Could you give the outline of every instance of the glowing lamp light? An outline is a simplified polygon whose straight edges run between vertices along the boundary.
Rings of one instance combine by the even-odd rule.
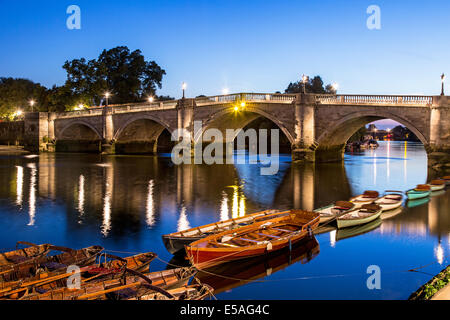
[[[186,90],[187,86],[187,85],[184,81],[182,84],[182,90]]]
[[[302,82],[305,83],[307,82],[308,78],[309,77],[303,74],[302,77]]]
[[[238,111],[239,109],[236,105],[234,108],[234,111]]]
[[[338,87],[339,89],[339,84],[337,83],[333,83],[332,85],[332,89],[335,91],[337,91]]]
[[[35,99],[34,101],[33,99],[29,101],[29,103],[32,107],[35,103]]]
[[[227,95],[229,93],[229,89],[228,88],[224,88],[223,90],[222,88],[222,94]]]
[[[106,92],[105,95],[106,98],[109,98],[110,97],[110,93],[108,92]]]
[[[148,96],[148,100],[151,104],[154,100],[154,97],[150,96],[149,98]]]
[[[389,128],[387,128],[386,131],[389,132],[392,130]]]
[[[21,116],[23,112],[21,111],[23,110],[20,110],[16,111],[14,115],[17,116]]]
[[[241,102],[240,106],[243,108],[247,105],[246,104],[245,102]]]

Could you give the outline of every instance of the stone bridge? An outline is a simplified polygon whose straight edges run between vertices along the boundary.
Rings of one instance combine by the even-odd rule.
[[[345,143],[361,127],[375,120],[390,119],[397,121],[411,130],[424,144],[432,164],[450,162],[450,97],[444,96],[345,95],[239,93],[235,94],[159,102],[124,105],[111,105],[107,107],[60,113],[28,113],[25,117],[24,128],[25,146],[31,150],[40,150],[74,152],[139,153],[155,153],[162,147],[170,146],[170,135],[178,128],[187,129],[191,134],[193,142],[197,144],[203,132],[194,132],[194,121],[202,121],[204,130],[208,128],[217,128],[223,132],[227,129],[241,129],[258,119],[266,119],[281,130],[283,138],[289,143],[294,160],[319,161],[334,161],[342,159]]]

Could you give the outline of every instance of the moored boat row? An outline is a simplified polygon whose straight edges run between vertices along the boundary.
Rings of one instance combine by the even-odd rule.
[[[21,242],[26,248],[0,253],[2,258],[0,268],[0,299],[41,300],[88,300],[97,299],[153,300],[203,299],[212,295],[213,289],[207,285],[199,283],[189,286],[189,280],[198,272],[193,268],[181,268],[152,272],[148,272],[150,263],[157,257],[156,253],[150,252],[138,254],[124,258],[105,253],[102,246],[93,246],[76,250],[47,244],[39,245]]]

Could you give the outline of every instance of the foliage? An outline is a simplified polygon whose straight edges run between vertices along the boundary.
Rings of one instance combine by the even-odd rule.
[[[308,80],[305,84],[305,89],[306,93],[327,94],[336,94],[336,91],[330,83],[325,87],[322,79],[319,75],[312,78],[308,78]],[[293,83],[290,83],[284,93],[303,93],[303,84],[302,79],[298,81]]]
[[[8,78],[2,77],[0,80],[0,118],[7,119],[11,119],[13,114],[18,110],[27,111],[31,111],[30,100],[34,100],[35,104],[33,107],[34,111],[46,109],[47,92],[46,88],[37,83],[35,83],[27,79],[17,78]]]
[[[350,137],[348,141],[349,143],[363,140],[364,136],[367,135],[367,128],[364,126],[357,131]]]
[[[67,73],[67,80],[63,86],[54,86],[50,89],[26,79],[0,78],[0,118],[12,120],[14,112],[21,110],[25,112],[32,110],[29,102],[32,98],[35,102],[33,110],[38,111],[60,112],[66,110],[72,110],[80,105],[89,106],[100,105],[104,100],[105,91],[111,92],[110,103],[123,103],[143,101],[149,96],[155,96],[156,89],[162,87],[162,80],[166,72],[154,61],[146,61],[140,50],[131,51],[125,46],[120,46],[102,52],[97,59],[89,60],[83,58],[66,61],[63,66]],[[157,100],[173,100],[174,98],[167,96],[160,96]]]
[[[448,266],[424,285],[422,286],[415,292],[409,297],[409,300],[428,300],[432,298],[437,292],[449,284],[450,284],[450,266]]]
[[[102,101],[105,91],[111,92],[110,102],[114,103],[119,103],[136,102],[145,100],[147,96],[154,96],[157,88],[162,88],[162,79],[166,72],[154,61],[146,61],[140,50],[136,50],[132,52],[125,46],[120,46],[109,50],[104,50],[97,59],[87,61],[83,58],[65,62],[63,66],[67,73],[67,80],[65,84],[78,99],[91,101],[91,104],[99,105]]]

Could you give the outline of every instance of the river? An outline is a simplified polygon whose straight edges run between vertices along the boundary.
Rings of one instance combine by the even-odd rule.
[[[289,155],[281,155],[278,174],[271,176],[261,176],[259,164],[213,165],[173,165],[169,156],[107,156],[87,154],[0,155],[0,249],[11,250],[19,240],[78,248],[98,244],[123,256],[129,253],[152,251],[158,253],[160,259],[151,263],[150,270],[165,269],[172,257],[163,246],[161,235],[195,226],[240,216],[268,208],[282,209],[297,208],[312,209],[359,194],[366,190],[406,190],[435,177],[432,171],[428,171],[426,153],[422,144],[407,142],[380,142],[380,148],[346,155],[344,163],[308,164],[292,164]],[[204,280],[217,288],[217,299],[407,299],[409,295],[447,265],[450,248],[450,191],[437,193],[425,201],[406,203],[404,210],[384,215],[383,220],[356,230],[345,231],[328,230],[315,236],[318,242],[310,241],[288,253],[282,253],[269,259],[263,258],[240,263],[213,272],[223,276],[202,275]],[[380,289],[369,289],[367,268],[372,265],[379,266],[381,274]],[[406,270],[426,266],[413,273]],[[171,260],[176,265],[184,261]]]

